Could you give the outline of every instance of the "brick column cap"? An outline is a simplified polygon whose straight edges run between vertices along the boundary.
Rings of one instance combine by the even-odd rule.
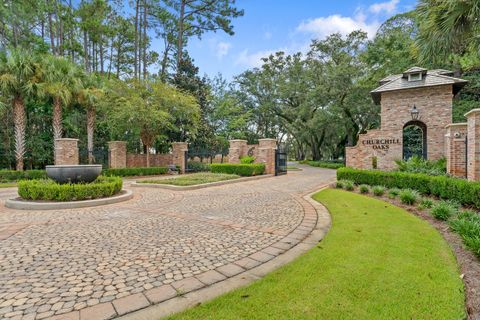
[[[233,140],[229,140],[229,142],[247,142],[247,140],[241,139],[231,139]]]
[[[480,108],[476,108],[474,109],[473,109],[468,112],[463,116],[468,117],[473,114],[480,113]]]
[[[111,143],[126,143],[126,141],[118,140],[114,140],[116,141],[108,141],[109,145]]]
[[[445,128],[456,127],[465,126],[466,128],[467,124],[466,122],[464,123],[455,123],[449,124],[446,126],[445,127]]]
[[[277,140],[273,138],[263,138],[261,139],[257,139],[260,141],[275,141],[276,143]]]
[[[55,139],[55,141],[79,141],[79,139],[73,138],[59,138]]]

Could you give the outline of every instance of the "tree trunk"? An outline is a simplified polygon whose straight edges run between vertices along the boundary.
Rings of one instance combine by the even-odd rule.
[[[16,171],[23,171],[24,164],[25,144],[25,139],[26,119],[25,108],[23,99],[19,96],[16,96],[13,101],[14,105],[14,123],[15,143]]]
[[[87,109],[87,140],[88,160],[89,164],[95,163],[95,159],[93,153],[94,143],[93,138],[94,140],[95,119],[96,111],[94,107],[92,107]]]
[[[146,145],[146,164],[147,168],[150,167],[150,146]]]
[[[62,138],[62,130],[63,132],[62,123],[62,105],[60,99],[61,98],[56,97],[54,98],[53,109],[53,120],[52,124],[53,126],[54,144],[54,148],[56,148],[56,141],[54,140]]]
[[[179,16],[178,27],[178,36],[177,57],[177,72],[179,72],[179,67],[182,61],[183,49],[183,41],[184,25],[185,5],[185,0],[181,0],[180,17]]]
[[[101,35],[100,36],[100,41],[99,45],[100,55],[100,72],[103,76],[104,72],[104,62],[103,43],[103,39]]]
[[[136,5],[135,24],[135,32],[134,51],[134,78],[137,78],[138,70],[138,49],[139,43],[138,34],[138,30],[139,10],[139,4],[140,0],[136,0]]]
[[[146,80],[147,74],[147,29],[148,24],[147,19],[147,5],[146,0],[144,0],[144,8],[143,27],[143,76],[144,80]]]
[[[88,38],[87,33],[88,32],[84,31],[84,59],[85,69],[87,73],[89,70],[89,62],[88,45]]]
[[[58,55],[57,54],[55,46],[55,37],[53,28],[52,13],[50,13],[49,16],[49,27],[50,35],[51,49],[53,54],[56,55]]]

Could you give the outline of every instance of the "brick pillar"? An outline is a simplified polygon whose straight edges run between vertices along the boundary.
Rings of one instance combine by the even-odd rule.
[[[126,142],[124,141],[112,141],[108,142],[108,149],[109,151],[108,156],[108,160],[109,168],[126,168],[127,164],[126,157],[127,157],[126,146]]]
[[[229,153],[228,155],[229,159],[229,163],[240,163],[240,157],[241,157],[245,156],[248,150],[247,149],[247,140],[229,140]]]
[[[173,165],[174,164],[180,167],[180,173],[185,173],[186,169],[185,162],[185,154],[188,150],[188,144],[185,142],[173,142],[172,145]]]
[[[79,163],[78,139],[64,138],[59,139],[55,139],[55,165],[78,165]]]
[[[265,163],[265,174],[275,174],[275,161],[276,143],[276,139],[259,139],[259,148],[258,157],[255,162],[261,163]]]
[[[467,118],[467,179],[476,181],[480,180],[480,109],[474,109],[465,114]]]
[[[466,158],[467,154],[466,145],[467,123],[457,123],[455,124],[451,124],[446,126],[447,130],[445,145],[445,153],[447,161],[447,173],[453,176],[461,178],[466,178],[467,174],[467,165]]]

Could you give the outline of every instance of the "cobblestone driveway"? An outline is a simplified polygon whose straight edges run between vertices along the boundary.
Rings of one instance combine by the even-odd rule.
[[[304,171],[277,177],[191,191],[169,191],[158,189],[134,188],[135,199],[120,204],[86,209],[39,211],[18,211],[4,208],[3,201],[16,195],[13,189],[0,189],[0,319],[41,319],[55,317],[59,319],[104,319],[120,315],[221,280],[264,262],[287,249],[281,245],[271,246],[288,236],[304,237],[314,224],[313,216],[308,217],[300,195],[333,179],[335,171],[304,167]]]

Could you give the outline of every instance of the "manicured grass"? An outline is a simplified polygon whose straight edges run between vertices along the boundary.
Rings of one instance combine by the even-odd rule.
[[[376,199],[335,189],[328,189],[314,195],[314,199],[326,205],[332,215],[333,225],[325,239],[303,256],[249,286],[231,292],[212,301],[171,317],[168,319],[461,319],[465,318],[463,286],[454,257],[449,247],[440,234],[427,223],[399,208]]]
[[[0,183],[0,188],[4,188],[15,187],[17,186],[16,183]]]
[[[179,186],[189,186],[209,183],[228,180],[240,178],[240,176],[232,174],[207,173],[206,173],[196,173],[172,178],[157,180],[146,180],[138,181],[138,183],[144,183],[165,184]]]
[[[300,171],[303,170],[295,166],[287,166],[287,170],[294,171]]]

